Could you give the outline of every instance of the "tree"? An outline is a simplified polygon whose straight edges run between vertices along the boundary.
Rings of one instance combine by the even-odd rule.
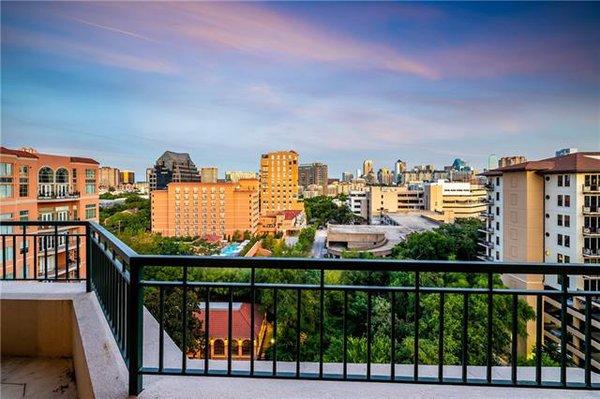
[[[354,222],[355,216],[345,204],[340,206],[336,205],[333,201],[333,198],[325,196],[316,196],[318,197],[309,198],[304,200],[305,211],[308,221],[315,224],[319,227],[324,226],[328,223],[343,224],[349,224]]]

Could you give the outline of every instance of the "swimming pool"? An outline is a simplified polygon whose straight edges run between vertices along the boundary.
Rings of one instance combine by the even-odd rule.
[[[248,240],[247,240],[240,243],[233,243],[229,244],[220,250],[219,256],[239,256],[239,254],[243,249],[248,242]]]

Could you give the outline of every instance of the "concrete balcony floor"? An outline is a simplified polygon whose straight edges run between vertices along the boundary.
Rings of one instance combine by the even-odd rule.
[[[56,358],[7,357],[2,357],[0,360],[1,384],[0,398],[5,399],[30,398],[59,398],[64,399],[77,398],[77,394],[72,359]]]
[[[523,388],[463,386],[403,383],[351,382],[218,377],[185,376],[143,376],[144,388],[139,398],[207,398],[224,399],[335,398],[414,398],[419,399],[442,398],[522,399],[533,398],[555,399],[576,398],[600,398],[600,392],[595,391]],[[44,283],[0,282],[0,295],[3,305],[11,301],[25,301],[31,305],[31,301],[70,301],[72,308],[72,356],[76,379],[77,397],[127,398],[127,371],[94,293],[85,293],[85,285],[81,283]],[[147,311],[144,316],[144,367],[155,367],[157,362],[158,323]],[[169,336],[165,335],[165,367],[181,367],[181,353]],[[581,380],[582,369],[568,369],[569,380]],[[554,379],[558,372],[557,368],[544,368],[544,378]],[[203,360],[189,359],[188,368],[202,369]],[[411,365],[397,365],[397,373],[410,375]],[[389,365],[375,365],[375,374],[386,374],[389,370]],[[508,367],[498,367],[493,370],[494,377],[504,377]],[[422,366],[422,375],[435,374],[436,366]],[[211,370],[222,369],[226,362],[220,361],[210,361]],[[479,376],[483,369],[477,366],[469,368],[469,376]],[[528,380],[531,372],[528,368],[519,368],[519,375]],[[292,364],[278,361],[278,369],[282,371],[292,368]],[[449,377],[457,373],[457,366],[446,366]],[[240,370],[246,367],[247,362],[233,362],[234,368]],[[312,371],[315,365],[311,363],[302,363],[302,370]],[[257,362],[257,370],[270,367],[270,362]],[[326,371],[331,368],[337,372],[338,364],[325,364]],[[60,384],[60,375],[55,375],[54,387]],[[365,365],[351,365],[359,373]],[[11,320],[3,312],[3,323]],[[594,375],[594,380],[598,382],[598,376]],[[6,349],[3,342],[2,352]],[[53,315],[44,313],[48,317]]]

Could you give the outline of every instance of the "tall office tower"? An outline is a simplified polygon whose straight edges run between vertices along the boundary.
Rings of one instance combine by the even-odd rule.
[[[383,185],[389,186],[393,184],[394,177],[392,171],[388,168],[384,167],[378,170],[377,176],[378,182]]]
[[[374,173],[374,169],[373,162],[372,160],[365,160],[363,163],[362,176],[363,178],[368,175]]]
[[[488,157],[487,162],[486,169],[489,170],[497,168],[498,166],[499,159],[497,155],[495,154],[490,154]]]
[[[491,261],[554,263],[600,263],[600,152],[588,153],[576,153],[535,161],[525,162],[503,167],[483,173],[488,179],[488,208],[486,212],[485,237],[480,244],[483,250],[480,259]],[[502,279],[511,288],[538,288],[543,285],[559,290],[564,281],[569,290],[599,289],[600,276],[569,276],[563,281],[557,280],[556,276],[506,275]],[[568,354],[577,365],[584,361],[583,341],[579,332],[583,331],[585,298],[574,296],[568,311],[572,312],[567,347]],[[544,325],[547,330],[544,339],[560,342],[554,333],[557,328],[557,320],[551,315],[561,311],[561,304],[556,298],[544,297]],[[598,345],[594,344],[591,361],[593,369],[600,370]],[[600,329],[595,325],[592,337],[599,344]],[[593,306],[594,317],[600,316],[600,308]],[[530,350],[533,343],[530,339],[526,349]],[[529,331],[532,338],[536,335]]]
[[[350,182],[354,177],[354,175],[350,172],[349,172],[345,171],[347,172],[342,172],[342,182]]]
[[[225,180],[228,181],[236,182],[240,180],[241,179],[258,179],[258,175],[256,172],[244,171],[226,171],[225,174]]]
[[[260,164],[260,209],[261,215],[276,211],[287,210],[303,210],[303,204],[298,201],[298,155],[294,150],[273,152],[261,155]]]
[[[59,155],[41,154],[30,148],[17,150],[0,147],[0,220],[25,221],[53,221],[86,220],[98,221],[98,162],[89,158]],[[85,244],[77,251],[77,237],[71,236],[67,243],[64,234],[55,236],[50,233],[55,231],[43,226],[38,227],[28,226],[27,233],[34,234],[38,231],[39,237],[27,237],[27,244],[23,243],[22,237],[15,237],[14,245],[7,245],[5,257],[7,278],[16,275],[33,279],[45,276],[46,270],[49,276],[58,275],[62,280],[65,276],[69,264],[69,277],[75,277],[77,264],[82,277],[85,272]],[[80,226],[63,227],[71,234],[85,234],[84,227]],[[13,227],[2,227],[4,233],[13,233]],[[19,248],[36,248],[36,250],[23,251]],[[46,251],[57,255],[44,257]],[[43,231],[49,234],[42,238]],[[35,264],[40,266],[35,269],[31,266]],[[27,265],[24,269],[23,256]]]
[[[402,180],[403,172],[405,172],[407,168],[406,164],[407,163],[401,160],[397,160],[395,163],[394,168],[394,178],[396,183],[399,184],[405,184]]]
[[[202,167],[200,170],[201,182],[206,183],[216,183],[218,180],[218,168],[214,167]]]
[[[314,163],[308,164],[300,165],[298,169],[298,176],[299,174],[298,182],[299,186],[305,188],[311,185],[315,185],[323,187],[326,187],[328,183],[328,165],[321,163]]]
[[[498,167],[502,168],[503,167],[515,165],[526,162],[526,158],[523,156],[511,156],[509,157],[501,157],[499,161],[498,162]]]
[[[120,172],[118,168],[114,168],[105,166],[98,168],[99,178],[98,176],[99,184],[99,188],[105,189],[112,188],[116,187],[120,185]]]
[[[259,206],[258,179],[241,179],[237,182],[219,182],[215,183],[193,182],[171,182],[165,190],[155,190],[151,192],[151,221],[152,231],[167,236],[183,236],[204,237],[209,236],[221,238],[225,238],[232,235],[237,231],[241,232],[248,231],[255,234],[259,221]]]
[[[170,182],[200,182],[200,175],[198,170],[187,153],[177,153],[170,151],[165,151],[157,160],[149,175],[149,190],[165,189]]]
[[[450,169],[456,171],[470,171],[471,169],[470,165],[465,161],[463,159],[457,158],[453,161],[453,163]]]
[[[131,184],[131,185],[135,183],[135,175],[134,171],[128,170],[121,170],[120,173],[120,184],[126,185],[127,184]]]

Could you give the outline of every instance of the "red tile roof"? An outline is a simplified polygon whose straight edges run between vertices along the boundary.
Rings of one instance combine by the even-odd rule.
[[[227,302],[211,302],[209,305],[209,338],[221,338],[226,339],[228,335],[229,314]],[[232,339],[243,339],[250,338],[251,334],[250,326],[251,318],[251,303],[233,303],[232,310]],[[257,339],[263,322],[263,317],[260,313],[257,306],[255,306],[254,329],[255,338]],[[201,309],[194,314],[198,317],[204,325],[205,318],[204,311],[204,302]]]
[[[4,147],[0,147],[0,154],[9,155],[13,155],[18,157],[27,158],[37,159],[38,157],[37,155],[25,151],[19,150],[15,150]]]
[[[81,157],[70,157],[70,161],[72,162],[83,163],[95,164],[99,165],[99,162],[91,158]]]
[[[508,166],[490,170],[481,174],[484,176],[496,176],[506,172],[531,171],[535,171],[541,174],[564,173],[575,173],[596,172],[600,172],[600,152],[580,152],[557,157],[548,158],[536,161],[529,161],[518,164]]]

